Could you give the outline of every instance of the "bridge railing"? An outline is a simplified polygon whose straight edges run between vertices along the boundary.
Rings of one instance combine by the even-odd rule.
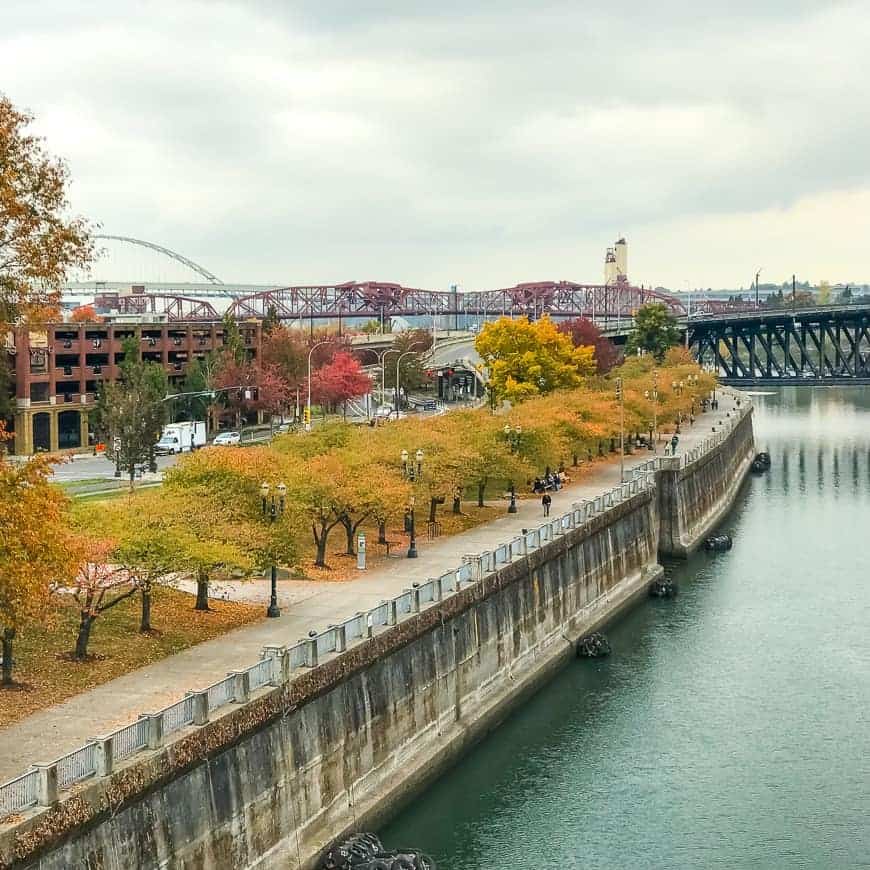
[[[631,479],[591,499],[574,502],[569,510],[490,550],[463,557],[462,564],[436,577],[413,585],[391,599],[289,645],[273,645],[263,648],[259,660],[200,690],[187,692],[182,698],[153,713],[141,714],[136,720],[88,742],[83,746],[47,764],[38,764],[0,786],[0,818],[38,806],[47,806],[57,801],[59,792],[94,776],[111,774],[115,766],[144,752],[161,748],[169,735],[206,724],[214,713],[248,702],[251,693],[286,684],[298,673],[307,671],[332,656],[342,655],[352,643],[365,643],[378,631],[415,617],[418,613],[480,582],[490,574],[603,515],[638,494],[656,488],[655,471],[661,467],[662,458],[654,458],[633,469]],[[724,438],[724,430],[684,457],[685,463]]]

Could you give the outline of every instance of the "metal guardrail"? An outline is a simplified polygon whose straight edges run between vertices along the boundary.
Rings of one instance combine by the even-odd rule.
[[[136,721],[92,741],[51,763],[36,765],[19,776],[0,785],[0,818],[55,801],[60,791],[96,775],[110,774],[113,766],[145,750],[160,748],[166,736],[190,726],[206,724],[210,714],[228,705],[246,703],[250,692],[289,681],[296,670],[315,667],[324,656],[342,654],[352,642],[366,642],[376,630],[395,624],[481,580],[488,575],[576,528],[638,494],[655,487],[655,471],[670,466],[675,458],[654,458],[632,469],[632,479],[592,499],[575,502],[570,510],[489,551],[463,557],[462,565],[402,592],[397,596],[292,645],[265,647],[258,662],[243,670],[236,671],[200,691],[187,693],[185,697],[153,714],[144,715]],[[713,435],[679,459],[683,468],[723,441],[751,409],[749,401]]]

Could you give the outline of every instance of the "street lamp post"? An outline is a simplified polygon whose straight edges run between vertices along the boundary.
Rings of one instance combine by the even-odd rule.
[[[274,523],[279,515],[283,515],[285,507],[285,500],[287,488],[283,482],[276,487],[276,494],[270,494],[270,485],[264,481],[261,486],[261,507],[263,516],[269,519],[270,524]],[[271,588],[270,603],[266,612],[267,617],[274,618],[281,616],[277,601],[277,566],[274,561],[271,567]]]
[[[760,306],[759,297],[759,279],[762,268],[760,267],[757,271],[755,277],[755,307],[757,310]]]
[[[412,494],[409,501],[410,509],[409,547],[407,553],[407,558],[417,558],[418,555],[416,545],[415,514],[415,498]]]
[[[424,456],[423,450],[418,448],[415,452],[412,460],[408,450],[402,449],[400,456],[403,472],[403,476],[411,481],[419,481],[422,477],[422,471]],[[417,558],[415,511],[415,499],[412,494],[409,501],[409,523],[408,527],[409,535],[409,547],[407,553],[407,558]]]
[[[511,426],[508,422],[503,429],[511,452],[517,452],[520,446],[522,434],[522,426]],[[516,498],[515,482],[511,480],[510,487],[510,497],[508,513],[518,513]]]
[[[311,377],[312,352],[318,347],[327,344],[333,343],[331,339],[316,342],[310,349],[308,355],[308,361],[307,368],[308,374],[307,393],[306,416],[307,417],[304,428],[306,432],[311,432],[311,402],[312,398]]]

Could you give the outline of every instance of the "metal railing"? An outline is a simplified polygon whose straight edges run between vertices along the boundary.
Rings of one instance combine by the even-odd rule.
[[[244,670],[236,671],[199,692],[193,692],[156,713],[144,717],[95,740],[47,765],[38,765],[19,776],[0,785],[0,818],[57,799],[56,792],[101,772],[110,773],[113,766],[142,751],[161,746],[165,736],[209,719],[210,714],[232,703],[245,703],[249,693],[291,678],[295,671],[316,666],[324,656],[339,655],[353,642],[364,642],[377,630],[404,618],[410,618],[424,607],[435,604],[531,552],[656,485],[655,472],[664,467],[672,468],[676,457],[665,459],[657,457],[634,468],[630,480],[592,498],[574,503],[565,514],[550,519],[490,551],[465,557],[460,566],[406,590],[397,596],[292,645],[264,649],[259,661]],[[722,442],[750,410],[748,401],[713,435],[680,458],[682,468]]]

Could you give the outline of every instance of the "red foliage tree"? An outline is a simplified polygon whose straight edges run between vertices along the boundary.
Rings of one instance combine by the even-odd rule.
[[[372,384],[371,378],[362,371],[360,364],[350,353],[343,351],[335,354],[331,361],[312,374],[312,396],[318,404],[333,408],[341,404],[346,417],[347,400],[367,394],[371,390]]]
[[[618,361],[619,353],[614,344],[604,336],[595,324],[587,318],[575,318],[561,322],[558,326],[559,331],[570,336],[575,347],[584,346],[593,346],[598,374],[607,373]]]
[[[223,400],[236,414],[238,423],[241,414],[246,411],[261,410],[273,415],[285,411],[289,404],[291,391],[278,366],[270,363],[261,365],[248,361],[240,362],[230,353],[224,352],[219,359],[213,381],[214,388],[218,390],[234,387],[222,396]]]

